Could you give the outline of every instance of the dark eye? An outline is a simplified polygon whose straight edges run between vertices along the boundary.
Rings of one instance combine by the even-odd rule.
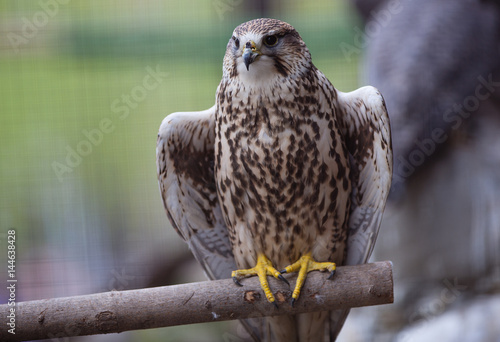
[[[264,41],[265,45],[270,46],[275,46],[278,42],[278,37],[275,35],[271,35],[266,37],[265,37]]]
[[[233,38],[235,46],[238,50],[240,43],[239,39],[233,36],[232,38]]]

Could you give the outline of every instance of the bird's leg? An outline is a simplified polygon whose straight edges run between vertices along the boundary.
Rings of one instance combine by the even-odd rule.
[[[301,289],[305,281],[308,272],[316,270],[323,271],[321,272],[328,270],[330,273],[328,279],[331,279],[335,273],[336,268],[336,264],[332,262],[316,262],[312,257],[310,252],[304,255],[296,262],[282,270],[281,273],[289,273],[298,271],[298,275],[295,288],[292,295],[291,305],[293,306],[295,302],[298,298],[300,294]]]
[[[277,306],[274,296],[270,289],[269,284],[267,280],[267,275],[275,276],[273,277],[285,281],[288,285],[288,281],[282,276],[280,272],[275,269],[272,265],[271,261],[263,254],[259,253],[256,266],[250,269],[236,270],[232,272],[232,276],[233,280],[237,285],[242,286],[238,279],[258,275],[260,283],[265,295],[269,302]]]

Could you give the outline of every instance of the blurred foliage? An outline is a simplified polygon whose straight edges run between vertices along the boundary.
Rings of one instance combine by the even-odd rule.
[[[105,0],[73,1],[44,9],[41,4],[58,3],[48,0],[38,2],[26,0],[0,3],[0,76],[0,137],[0,242],[5,245],[5,231],[17,229],[19,274],[22,300],[112,290],[111,271],[127,265],[142,269],[142,263],[159,260],[186,248],[174,231],[168,226],[157,188],[155,157],[156,136],[160,122],[167,114],[176,111],[201,110],[212,106],[221,75],[222,59],[232,31],[239,23],[256,17],[239,1],[208,1],[194,0],[179,2],[151,1],[117,1]],[[295,1],[280,1],[269,15],[290,22],[299,31],[310,49],[316,66],[325,73],[337,88],[348,91],[357,87],[357,60],[346,61],[339,48],[340,42],[353,42],[353,27],[359,25],[347,5],[341,1]],[[123,96],[132,96],[152,68],[168,74],[130,106],[126,118],[112,104],[124,104]],[[40,259],[42,254],[49,265],[46,291],[40,287],[39,279],[32,273],[21,272],[23,265]],[[12,34],[24,37],[25,23],[43,19],[43,12],[48,19],[16,50],[12,44]],[[79,146],[88,148],[75,166],[58,173],[53,165],[65,165],[70,150],[76,151]],[[92,143],[87,134],[99,129],[104,119],[114,128]],[[74,280],[57,265],[69,262],[84,279]],[[124,287],[141,284],[143,275],[131,268],[128,272],[133,280]],[[3,252],[0,261],[5,264]],[[195,279],[204,279],[200,273]]]

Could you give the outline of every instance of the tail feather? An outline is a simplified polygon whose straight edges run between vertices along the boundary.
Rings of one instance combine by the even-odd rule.
[[[347,317],[349,310],[337,310],[329,312],[318,312],[301,314],[290,316],[280,316],[242,320],[241,322],[254,341],[259,342],[316,342],[320,341],[327,342],[335,341]]]

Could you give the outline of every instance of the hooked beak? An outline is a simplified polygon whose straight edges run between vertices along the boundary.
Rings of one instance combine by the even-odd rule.
[[[243,50],[243,55],[242,55],[244,63],[247,69],[247,72],[249,69],[249,65],[255,61],[261,54],[261,53],[256,47],[255,43],[252,41],[248,41],[245,46]]]

